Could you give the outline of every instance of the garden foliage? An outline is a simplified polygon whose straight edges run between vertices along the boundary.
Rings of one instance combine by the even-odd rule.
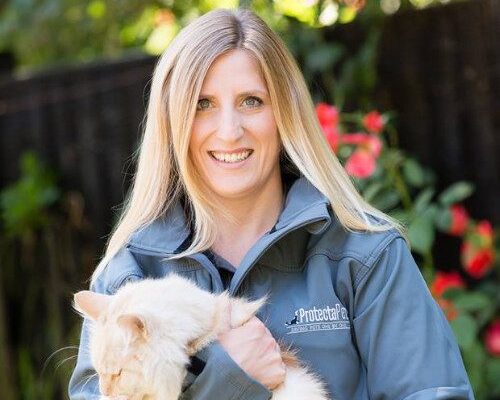
[[[491,223],[486,220],[477,221],[471,217],[462,203],[473,194],[473,185],[467,182],[456,182],[441,192],[437,192],[437,176],[435,172],[425,167],[397,146],[397,133],[391,123],[391,113],[383,114],[373,110],[367,113],[342,113],[336,107],[321,102],[316,107],[318,117],[326,138],[365,199],[404,224],[415,256],[431,292],[447,317],[457,338],[477,399],[493,398],[500,395],[500,282],[500,263],[497,256],[500,250],[500,242]],[[440,251],[436,239],[438,233],[454,236],[459,239],[455,251],[459,253],[460,265],[436,265],[434,255]]]

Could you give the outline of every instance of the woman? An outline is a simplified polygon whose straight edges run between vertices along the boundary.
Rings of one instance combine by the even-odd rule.
[[[184,399],[270,399],[272,389],[282,382],[285,371],[276,343],[277,338],[298,350],[298,356],[323,378],[333,399],[473,399],[473,395],[453,334],[439,307],[434,302],[408,249],[397,223],[362,200],[323,137],[308,90],[298,67],[280,39],[250,10],[218,10],[205,14],[181,31],[160,59],[155,70],[135,180],[119,222],[110,239],[105,256],[94,273],[91,289],[110,295],[127,281],[176,273],[188,277],[207,290],[254,298],[269,294],[269,300],[256,319],[221,336],[218,342],[194,357],[183,395]],[[90,399],[98,393],[98,385],[87,353],[88,327],[84,321],[78,361],[69,388],[71,399]]]

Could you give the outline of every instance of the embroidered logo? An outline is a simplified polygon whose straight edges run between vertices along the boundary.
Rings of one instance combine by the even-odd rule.
[[[323,308],[318,308],[314,307],[309,309],[300,308],[295,311],[294,316],[291,320],[284,322],[287,329],[287,334],[293,334],[306,332],[343,329],[350,329],[350,324],[346,308],[337,302],[333,307],[327,306]]]

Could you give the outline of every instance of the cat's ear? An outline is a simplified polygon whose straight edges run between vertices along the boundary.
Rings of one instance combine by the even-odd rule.
[[[250,320],[265,303],[268,297],[266,296],[254,301],[249,301],[243,298],[230,298],[231,310],[231,319],[230,324],[232,328],[238,327]]]
[[[148,332],[145,318],[139,315],[135,314],[123,314],[118,317],[117,320],[118,325],[129,333],[133,341],[140,339],[148,339]]]
[[[84,315],[84,316],[96,321],[104,310],[106,310],[111,300],[111,296],[93,292],[91,291],[80,291],[74,295],[74,302],[73,306],[76,310]]]

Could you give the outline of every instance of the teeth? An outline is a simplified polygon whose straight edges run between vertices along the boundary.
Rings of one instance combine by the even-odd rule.
[[[218,152],[210,152],[211,155],[215,158],[220,161],[231,163],[238,162],[246,159],[251,153],[250,149],[246,151],[242,151],[244,152],[230,154]]]

